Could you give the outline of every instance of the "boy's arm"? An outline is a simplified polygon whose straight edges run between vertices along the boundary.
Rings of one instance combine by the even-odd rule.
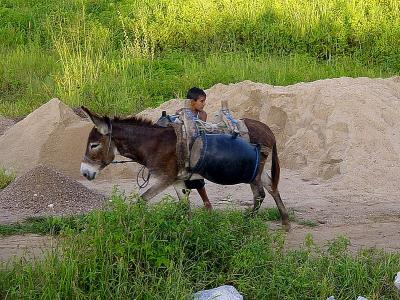
[[[207,113],[204,111],[200,111],[199,114],[199,119],[205,122],[206,122],[207,118]]]

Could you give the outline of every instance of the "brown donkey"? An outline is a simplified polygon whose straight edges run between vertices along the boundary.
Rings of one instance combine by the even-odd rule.
[[[82,107],[83,111],[87,114],[95,125],[89,135],[85,154],[81,166],[81,174],[89,180],[94,179],[97,173],[113,161],[117,153],[136,162],[148,168],[151,174],[157,178],[157,182],[141,195],[146,200],[151,199],[172,184],[179,198],[183,200],[184,178],[178,178],[178,163],[176,152],[177,138],[173,127],[161,127],[147,120],[136,117],[122,118],[115,117],[111,119],[106,116],[102,117]],[[278,189],[280,170],[275,138],[269,127],[260,121],[249,119],[243,119],[248,128],[251,143],[261,145],[262,149],[272,150],[271,177],[264,170],[269,151],[261,151],[258,170],[254,180],[250,184],[254,200],[253,213],[257,212],[265,197],[264,187],[274,199],[279,210],[284,228],[289,229],[288,213],[281,199]],[[192,178],[196,178],[197,173]]]

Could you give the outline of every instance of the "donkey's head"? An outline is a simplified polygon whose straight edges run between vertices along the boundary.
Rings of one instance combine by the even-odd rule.
[[[91,131],[88,138],[86,149],[80,168],[81,174],[89,180],[95,179],[95,175],[114,160],[116,149],[115,145],[112,139],[112,125],[111,120],[107,117],[103,117],[91,112],[86,108],[82,106],[82,109],[88,116],[95,125]]]

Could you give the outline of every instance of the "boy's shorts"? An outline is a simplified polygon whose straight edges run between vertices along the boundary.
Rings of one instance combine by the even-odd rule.
[[[184,181],[185,185],[187,189],[199,189],[204,187],[205,186],[205,182],[204,179],[198,179],[194,180],[188,180]]]

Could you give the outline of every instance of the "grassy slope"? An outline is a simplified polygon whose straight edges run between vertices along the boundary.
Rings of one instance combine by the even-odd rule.
[[[205,88],[219,82],[236,82],[244,79],[281,85],[330,77],[347,76],[368,76],[373,77],[394,75],[400,68],[400,13],[398,1],[354,1],[334,0],[314,1],[276,0],[272,1],[252,0],[249,6],[248,1],[200,1],[108,1],[2,1],[0,9],[0,114],[14,116],[26,114],[56,95],[71,106],[85,104],[100,112],[119,113],[132,113],[184,94],[188,88],[195,85]]]

